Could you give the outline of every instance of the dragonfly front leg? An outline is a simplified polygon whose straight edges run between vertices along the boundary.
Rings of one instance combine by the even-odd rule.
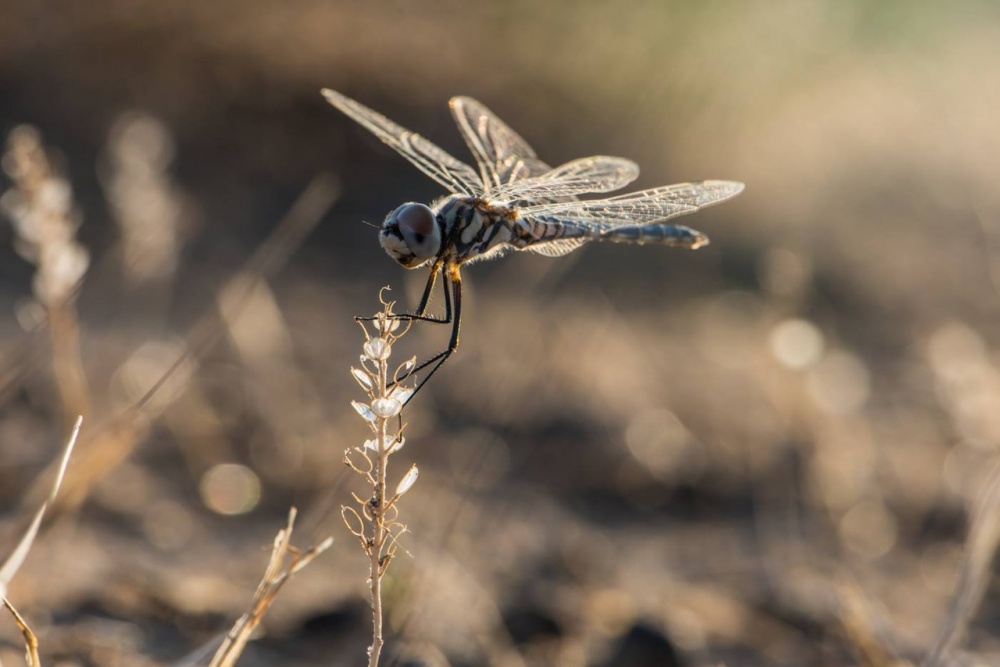
[[[447,276],[444,285],[445,313],[443,317],[426,315],[432,293],[437,281],[437,277],[441,272],[444,265],[443,260],[438,260],[433,264],[416,312],[410,313],[393,313],[389,318],[402,321],[422,321],[447,324],[451,322],[451,306],[450,295],[448,291]],[[380,316],[358,316],[354,319],[359,322],[376,321]]]

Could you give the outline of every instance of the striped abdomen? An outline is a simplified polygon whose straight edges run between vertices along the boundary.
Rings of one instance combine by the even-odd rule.
[[[519,247],[527,247],[532,245],[565,239],[574,239],[641,244],[647,243],[694,249],[709,244],[709,239],[704,234],[685,226],[662,223],[651,223],[631,225],[619,225],[597,222],[581,222],[559,219],[550,219],[542,215],[518,220],[518,239],[513,243]]]

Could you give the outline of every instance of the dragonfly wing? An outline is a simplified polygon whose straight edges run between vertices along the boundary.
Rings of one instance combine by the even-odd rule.
[[[483,182],[488,191],[504,184],[536,176],[549,170],[549,166],[540,160],[526,141],[484,105],[470,97],[454,97],[449,104],[457,124],[479,167]]]
[[[697,183],[684,183],[645,190],[606,199],[546,203],[522,207],[518,211],[524,217],[543,218],[547,220],[565,220],[575,224],[592,225],[596,228],[655,223],[696,211],[704,207],[724,201],[740,193],[745,186],[741,183],[726,181],[705,181]]]
[[[538,176],[505,184],[488,191],[491,201],[511,203],[517,201],[551,202],[559,198],[574,197],[581,194],[607,192],[620,189],[635,180],[639,173],[639,167],[632,161],[622,158],[606,156],[594,156],[575,160],[556,167]]]
[[[483,194],[483,186],[475,171],[468,165],[455,158],[431,142],[416,133],[409,131],[371,109],[333,90],[323,89],[322,93],[328,102],[370,131],[427,175],[452,192],[479,195]]]
[[[585,243],[586,239],[576,238],[540,243],[528,246],[524,249],[540,255],[551,257],[558,257],[569,253],[578,248]]]

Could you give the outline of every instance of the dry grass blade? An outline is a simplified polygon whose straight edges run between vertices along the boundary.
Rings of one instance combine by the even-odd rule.
[[[300,551],[291,546],[291,536],[297,511],[293,507],[289,513],[287,526],[276,534],[270,560],[263,576],[255,592],[250,609],[235,623],[210,663],[210,667],[233,667],[240,656],[253,633],[260,624],[265,614],[288,579],[304,567],[332,544],[332,538],[328,538],[319,544],[304,551]]]
[[[1000,538],[1000,464],[993,470],[975,509],[964,552],[965,557],[954,597],[940,635],[933,648],[923,662],[921,667],[935,667],[948,664],[948,656],[954,646],[965,633],[969,620],[979,605],[989,581],[991,566]]]
[[[40,524],[48,505],[55,497],[63,480],[68,462],[82,425],[82,416],[77,418],[75,425],[65,447],[56,476],[52,484],[48,499],[39,509],[35,515],[28,529],[15,549],[0,568],[0,596],[6,597],[7,587],[12,579],[23,563],[37,534]]]
[[[6,598],[7,589],[11,581],[25,561],[28,553],[33,543],[49,503],[55,498],[64,477],[68,462],[78,437],[82,423],[82,416],[78,416],[70,436],[64,448],[57,474],[52,484],[48,499],[37,511],[31,523],[15,549],[0,568],[0,598],[3,598],[4,604],[13,616],[25,639],[27,657],[30,667],[40,667],[37,639],[23,618]]]
[[[41,667],[41,663],[38,651],[39,642],[36,637],[20,614],[5,597],[3,600],[4,605],[13,616],[18,627],[21,631],[24,638],[26,649],[26,656],[29,667]]]

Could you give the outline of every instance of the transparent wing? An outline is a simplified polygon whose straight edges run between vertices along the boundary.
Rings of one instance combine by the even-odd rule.
[[[581,194],[607,192],[620,189],[635,180],[639,173],[639,167],[633,162],[623,158],[604,156],[592,156],[571,161],[548,171],[541,175],[501,185],[487,191],[491,201],[499,202],[532,201],[551,201],[557,198],[574,197]]]
[[[565,255],[579,247],[585,243],[586,239],[576,238],[578,239],[566,239],[535,244],[526,247],[525,250],[549,257],[557,257]]]
[[[369,108],[333,90],[323,89],[322,93],[328,102],[373,133],[423,172],[453,193],[482,194],[484,187],[476,173],[471,167],[455,158],[434,144],[417,134],[409,131]]]
[[[487,192],[502,185],[542,174],[551,168],[539,159],[526,141],[484,105],[469,97],[455,97],[450,100],[450,107],[460,130],[477,163]]]
[[[724,181],[705,181],[698,183],[688,183],[666,186],[640,191],[606,199],[546,203],[519,208],[519,216],[543,219],[548,221],[561,220],[577,224],[607,226],[647,224],[661,222],[679,215],[690,213],[704,207],[724,201],[738,194],[744,189],[743,183]]]

